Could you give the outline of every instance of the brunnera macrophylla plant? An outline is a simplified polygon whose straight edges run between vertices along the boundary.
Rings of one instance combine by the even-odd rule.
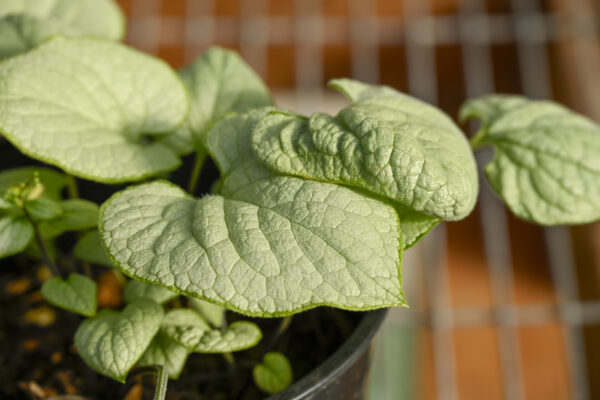
[[[584,223],[600,219],[600,127],[555,103],[505,95],[492,95],[468,101],[460,111],[460,120],[479,119],[482,127],[469,143],[454,121],[435,107],[393,89],[345,79],[332,80],[329,85],[347,97],[349,104],[335,115],[316,113],[308,117],[275,108],[267,88],[235,52],[213,47],[187,67],[175,73],[166,63],[113,41],[122,36],[122,18],[108,1],[54,2],[42,12],[24,0],[14,0],[0,5],[0,31],[11,30],[16,36],[0,36],[0,54],[11,57],[0,63],[0,129],[2,136],[23,153],[55,168],[27,167],[0,172],[0,258],[22,253],[43,259],[55,275],[42,286],[42,293],[52,305],[86,316],[74,337],[80,355],[91,368],[123,383],[134,366],[158,368],[158,396],[163,396],[167,378],[178,379],[190,353],[219,353],[234,364],[233,352],[254,347],[263,337],[258,325],[248,321],[227,322],[226,309],[253,317],[283,317],[280,331],[289,325],[291,315],[321,305],[356,311],[406,305],[402,287],[402,253],[440,222],[460,220],[472,211],[478,195],[478,177],[472,150],[487,145],[495,148],[495,157],[485,169],[487,181],[517,216],[542,225]],[[64,277],[54,240],[69,230],[79,234],[71,255],[82,262],[113,268],[132,278],[124,287],[125,308],[97,312],[95,281],[79,272]],[[284,355],[267,349],[254,364],[253,380],[266,394],[285,389],[293,380],[292,367]],[[109,184],[139,182],[116,193],[101,206],[77,197],[77,178]],[[206,157],[214,160],[221,173],[210,194],[197,199],[194,191]],[[186,190],[168,181],[168,173],[180,167],[183,155],[195,154],[196,161]],[[96,24],[82,23],[90,12],[103,16]]]

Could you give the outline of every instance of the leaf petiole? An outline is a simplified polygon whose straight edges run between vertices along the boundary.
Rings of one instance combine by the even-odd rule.
[[[197,187],[197,183],[199,179],[202,168],[207,154],[205,150],[202,148],[197,151],[193,168],[188,185],[188,193],[194,195]]]

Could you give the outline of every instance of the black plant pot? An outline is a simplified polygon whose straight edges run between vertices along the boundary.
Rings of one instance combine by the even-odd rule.
[[[322,364],[303,378],[295,383],[285,390],[268,398],[267,400],[358,400],[363,399],[364,391],[369,365],[369,350],[372,339],[384,320],[387,309],[364,312],[364,316],[350,337]]]

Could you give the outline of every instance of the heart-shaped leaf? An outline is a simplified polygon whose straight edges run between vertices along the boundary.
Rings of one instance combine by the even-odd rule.
[[[486,177],[493,188],[503,199],[511,210],[522,219],[545,225],[585,223],[600,219],[600,127],[588,119],[552,102],[528,100],[520,96],[492,95],[467,102],[461,109],[461,119],[475,118],[482,121],[482,128],[471,142],[475,147],[490,145],[495,149],[494,159],[485,167]]]
[[[132,187],[116,194],[102,206],[100,221],[102,238],[116,265],[126,274],[138,279],[172,288],[186,295],[195,296],[248,315],[265,316],[280,316],[322,305],[358,310],[405,304],[401,286],[400,270],[402,241],[394,208],[341,186],[289,177],[273,176],[254,159],[249,144],[252,128],[265,112],[256,111],[221,119],[209,133],[208,148],[218,164],[224,177],[220,196],[214,195],[196,199],[168,182],[155,182]]]
[[[58,277],[52,278],[44,283],[41,290],[45,298],[54,305],[79,314],[90,317],[95,315],[97,307],[97,286],[94,281],[80,274],[71,273],[66,281]]]
[[[189,352],[186,348],[182,346],[170,338],[160,330],[154,338],[137,364],[141,366],[163,365],[166,369],[170,379],[178,379],[188,358]]]
[[[253,372],[254,381],[260,389],[270,394],[275,394],[287,388],[293,382],[293,375],[291,366],[288,360],[283,354],[276,352],[268,352],[263,358],[262,362],[254,367]]]
[[[268,90],[260,78],[240,57],[236,52],[217,47],[213,47],[207,51],[191,65],[181,70],[180,75],[189,91],[191,103],[190,112],[185,124],[174,135],[170,135],[163,140],[171,147],[177,149],[182,154],[187,154],[201,147],[209,127],[219,117],[231,111],[240,112],[253,108],[271,105],[272,101]]]
[[[77,176],[108,183],[115,183],[141,179],[174,169],[180,165],[179,157],[173,150],[157,142],[157,138],[173,132],[183,120],[187,111],[188,103],[184,87],[177,75],[164,62],[119,44],[100,40],[55,38],[19,57],[12,58],[0,64],[0,129],[5,137],[27,155],[59,167]]]
[[[150,298],[160,304],[162,304],[178,296],[178,294],[167,289],[161,286],[148,284],[135,280],[130,280],[124,290],[124,299],[126,303],[130,303],[136,300],[137,298],[146,297]]]
[[[24,216],[0,213],[0,258],[2,258],[17,254],[25,250],[34,237],[34,231],[33,226]]]
[[[162,331],[171,339],[193,352],[206,353],[218,353],[240,351],[255,346],[262,339],[262,334],[259,328],[253,323],[245,321],[239,321],[232,324],[224,331],[217,329],[211,329],[207,323],[194,311],[181,309],[169,312],[165,318],[162,325]]]
[[[73,256],[78,259],[84,261],[108,267],[112,267],[112,262],[106,253],[100,239],[98,230],[94,230],[84,234],[78,241],[73,250]]]
[[[161,306],[149,298],[141,298],[126,306],[122,312],[111,310],[103,310],[95,317],[84,321],[78,329],[75,335],[75,344],[82,358],[91,368],[120,382],[124,382],[130,369],[134,366],[146,350],[155,335],[158,331],[163,318],[163,310]]]
[[[253,135],[253,147],[258,158],[269,168],[279,173],[353,186],[388,199],[412,211],[438,219],[455,220],[463,218],[471,212],[477,198],[478,186],[476,165],[467,140],[451,119],[434,107],[412,97],[398,93],[396,96],[366,97],[341,110],[336,117],[321,113],[315,113],[309,118],[282,112],[272,112],[257,125]]]
[[[120,40],[124,32],[124,19],[117,5],[111,0],[3,0],[0,4],[0,59],[12,56],[30,49],[52,36],[61,35],[74,37],[79,36],[89,36],[100,37],[113,40]]]

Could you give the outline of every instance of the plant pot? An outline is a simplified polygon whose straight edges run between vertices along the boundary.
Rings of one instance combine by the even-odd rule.
[[[368,374],[370,346],[373,337],[381,325],[387,313],[387,309],[364,312],[364,316],[350,337],[321,365],[285,390],[268,398],[270,400],[358,400],[363,398],[364,388]]]

